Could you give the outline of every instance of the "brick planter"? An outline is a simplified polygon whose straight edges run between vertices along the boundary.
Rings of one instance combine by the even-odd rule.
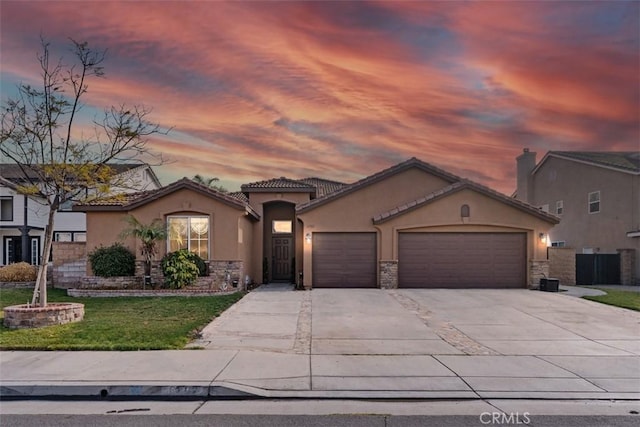
[[[32,307],[25,304],[10,306],[4,308],[4,326],[11,329],[36,328],[64,324],[83,320],[84,314],[84,305],[77,303],[50,303],[45,307]]]

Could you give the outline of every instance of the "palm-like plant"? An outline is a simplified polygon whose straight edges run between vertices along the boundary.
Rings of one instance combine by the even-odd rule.
[[[228,191],[225,187],[215,184],[220,179],[216,177],[205,177],[199,174],[193,176],[192,180],[197,183],[204,185],[208,187],[224,193]]]
[[[158,219],[149,224],[144,224],[132,215],[128,215],[125,219],[130,226],[121,233],[122,237],[132,236],[140,240],[141,244],[141,254],[144,258],[145,262],[145,276],[144,285],[146,285],[147,279],[150,279],[151,273],[151,264],[158,251],[157,244],[158,242],[167,238],[167,230],[162,221]]]

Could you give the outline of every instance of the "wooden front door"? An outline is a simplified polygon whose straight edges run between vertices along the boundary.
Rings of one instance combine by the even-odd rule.
[[[272,242],[272,254],[273,258],[272,263],[273,272],[272,275],[272,280],[277,281],[289,281],[293,280],[292,267],[293,240],[291,236],[286,237],[273,237]]]

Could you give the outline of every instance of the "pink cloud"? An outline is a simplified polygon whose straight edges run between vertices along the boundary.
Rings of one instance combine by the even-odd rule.
[[[2,9],[2,75],[38,82],[33,66],[39,31],[60,46],[68,35],[89,42],[96,47],[108,48],[107,79],[90,82],[87,105],[98,109],[122,102],[153,106],[152,120],[175,129],[169,136],[152,140],[151,145],[176,161],[163,167],[170,176],[184,170],[218,176],[234,183],[285,175],[296,177],[316,175],[350,182],[413,155],[508,193],[514,188],[514,158],[526,144],[543,152],[550,149],[633,149],[640,138],[639,115],[638,50],[628,45],[638,44],[638,15],[598,33],[577,21],[604,6],[560,3],[512,3],[382,2],[362,3],[124,2],[95,2],[83,7],[71,2],[29,3],[5,2]]]

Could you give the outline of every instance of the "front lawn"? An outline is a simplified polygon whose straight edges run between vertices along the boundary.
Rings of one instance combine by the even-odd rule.
[[[85,307],[85,316],[83,321],[70,324],[34,329],[11,330],[1,325],[0,330],[0,349],[5,350],[138,350],[181,349],[190,341],[195,331],[200,329],[244,296],[240,293],[228,295],[188,297],[125,297],[103,298],[74,298],[67,296],[65,291],[54,289],[48,291],[48,301],[53,302],[63,301],[83,303]],[[28,303],[31,299],[32,291],[25,289],[0,289],[0,307]]]
[[[590,300],[633,310],[640,311],[640,293],[636,292],[611,289],[601,289],[599,289],[607,293],[607,295],[597,296],[584,296],[583,298]]]

